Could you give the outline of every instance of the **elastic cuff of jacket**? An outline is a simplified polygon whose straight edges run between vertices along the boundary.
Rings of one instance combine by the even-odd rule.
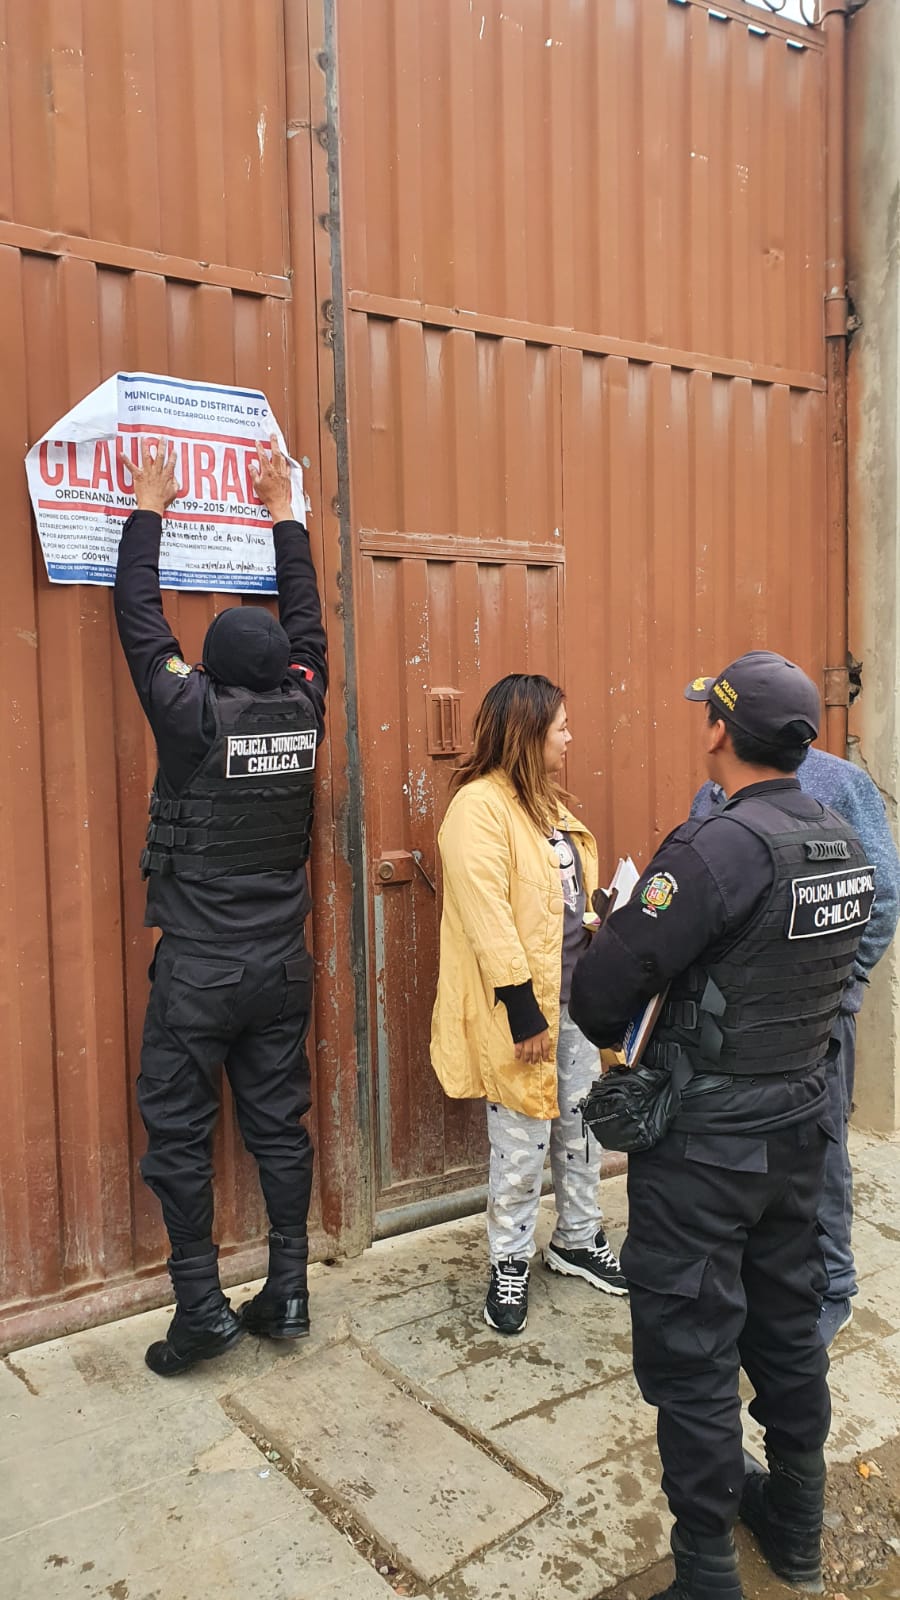
[[[136,508],[128,517],[123,527],[123,534],[125,529],[133,526],[138,518],[153,518],[156,526],[151,531],[158,532],[161,536],[164,518],[164,514],[148,508]]]
[[[294,530],[298,528],[309,538],[308,531],[305,525],[297,519],[292,518],[281,519],[273,524],[273,533],[281,529],[287,529]]]
[[[532,979],[524,983],[516,985],[507,985],[495,988],[495,995],[506,1007],[512,1038],[515,1044],[547,1031],[548,1023],[534,997]]]

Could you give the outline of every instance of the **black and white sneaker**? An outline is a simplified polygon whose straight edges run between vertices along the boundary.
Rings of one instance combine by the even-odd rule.
[[[564,1275],[579,1277],[601,1291],[616,1296],[625,1296],[628,1292],[628,1287],[618,1259],[610,1247],[604,1233],[601,1229],[595,1236],[593,1248],[568,1249],[551,1242],[544,1253],[544,1262],[549,1270]]]
[[[491,1266],[491,1278],[483,1313],[485,1322],[496,1331],[509,1335],[521,1332],[527,1324],[528,1300],[529,1264],[525,1259],[511,1257]]]

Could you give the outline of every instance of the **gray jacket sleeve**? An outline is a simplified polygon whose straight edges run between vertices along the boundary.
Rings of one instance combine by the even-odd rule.
[[[700,788],[695,795],[691,804],[689,820],[705,820],[717,810],[724,801],[724,797],[716,784],[708,780]]]
[[[860,976],[867,977],[891,943],[900,915],[900,861],[887,819],[883,800],[874,782],[862,769],[849,764],[845,775],[846,789],[839,806],[835,806],[857,831],[869,861],[876,869],[876,898],[871,920],[864,931],[858,951],[856,967]]]

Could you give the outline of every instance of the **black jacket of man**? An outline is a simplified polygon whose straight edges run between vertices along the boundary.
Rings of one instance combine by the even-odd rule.
[[[762,1055],[760,1074],[695,1073],[686,1088],[681,1112],[657,1145],[628,1157],[628,1232],[620,1257],[629,1288],[634,1372],[645,1401],[655,1408],[664,1489],[681,1535],[690,1539],[726,1537],[737,1517],[744,1477],[739,1377],[742,1366],[755,1393],[749,1411],[765,1430],[766,1447],[780,1458],[819,1463],[830,1420],[826,1351],[816,1327],[825,1277],[815,1218],[831,1131],[826,1114],[825,1066],[770,1072]],[[647,1002],[693,967],[708,969],[735,946],[777,886],[775,858],[762,837],[721,814],[703,824],[685,823],[665,840],[626,906],[613,913],[575,968],[569,1011],[580,1028],[599,1046],[616,1045]],[[728,801],[734,817],[747,797],[809,823],[810,841],[833,834],[835,819],[788,777],[750,785]]]
[[[120,638],[138,695],[156,740],[160,769],[170,790],[180,792],[214,743],[215,727],[210,704],[210,678],[201,667],[186,668],[179,642],[165,620],[159,582],[159,553],[163,519],[155,512],[137,511],[126,521],[119,550],[115,589],[115,610]],[[171,874],[150,874],[145,923],[181,937],[232,941],[301,927],[310,907],[306,867],[284,872],[268,871],[187,884]],[[327,684],[326,643],[317,584],[306,531],[297,521],[282,521],[273,527],[280,622],[291,644],[289,682],[309,696],[321,740]]]
[[[674,830],[660,846],[628,903],[609,918],[575,968],[569,1012],[585,1034],[600,1047],[618,1046],[631,1020],[673,979],[700,960],[713,961],[749,923],[773,886],[773,859],[764,842],[751,831],[711,820],[699,828],[690,820]],[[713,1082],[714,1074],[687,1086],[675,1127],[690,1132],[759,1135],[825,1114],[826,1098],[825,1062],[806,1073]],[[817,822],[822,808],[803,793],[796,776],[747,785],[738,798],[768,798],[790,813]],[[668,905],[656,912],[641,902],[644,884],[666,874],[674,886]]]

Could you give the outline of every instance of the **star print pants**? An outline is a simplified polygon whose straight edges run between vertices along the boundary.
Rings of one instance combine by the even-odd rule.
[[[602,1149],[591,1134],[587,1152],[580,1114],[575,1109],[599,1071],[598,1051],[570,1020],[566,1006],[561,1011],[557,1063],[560,1116],[552,1121],[532,1118],[489,1101],[487,1108],[490,1160],[487,1228],[492,1264],[511,1257],[530,1259],[535,1252],[534,1236],[540,1198],[542,1173],[549,1149],[558,1217],[552,1242],[566,1248],[590,1247],[603,1222],[598,1197]]]

